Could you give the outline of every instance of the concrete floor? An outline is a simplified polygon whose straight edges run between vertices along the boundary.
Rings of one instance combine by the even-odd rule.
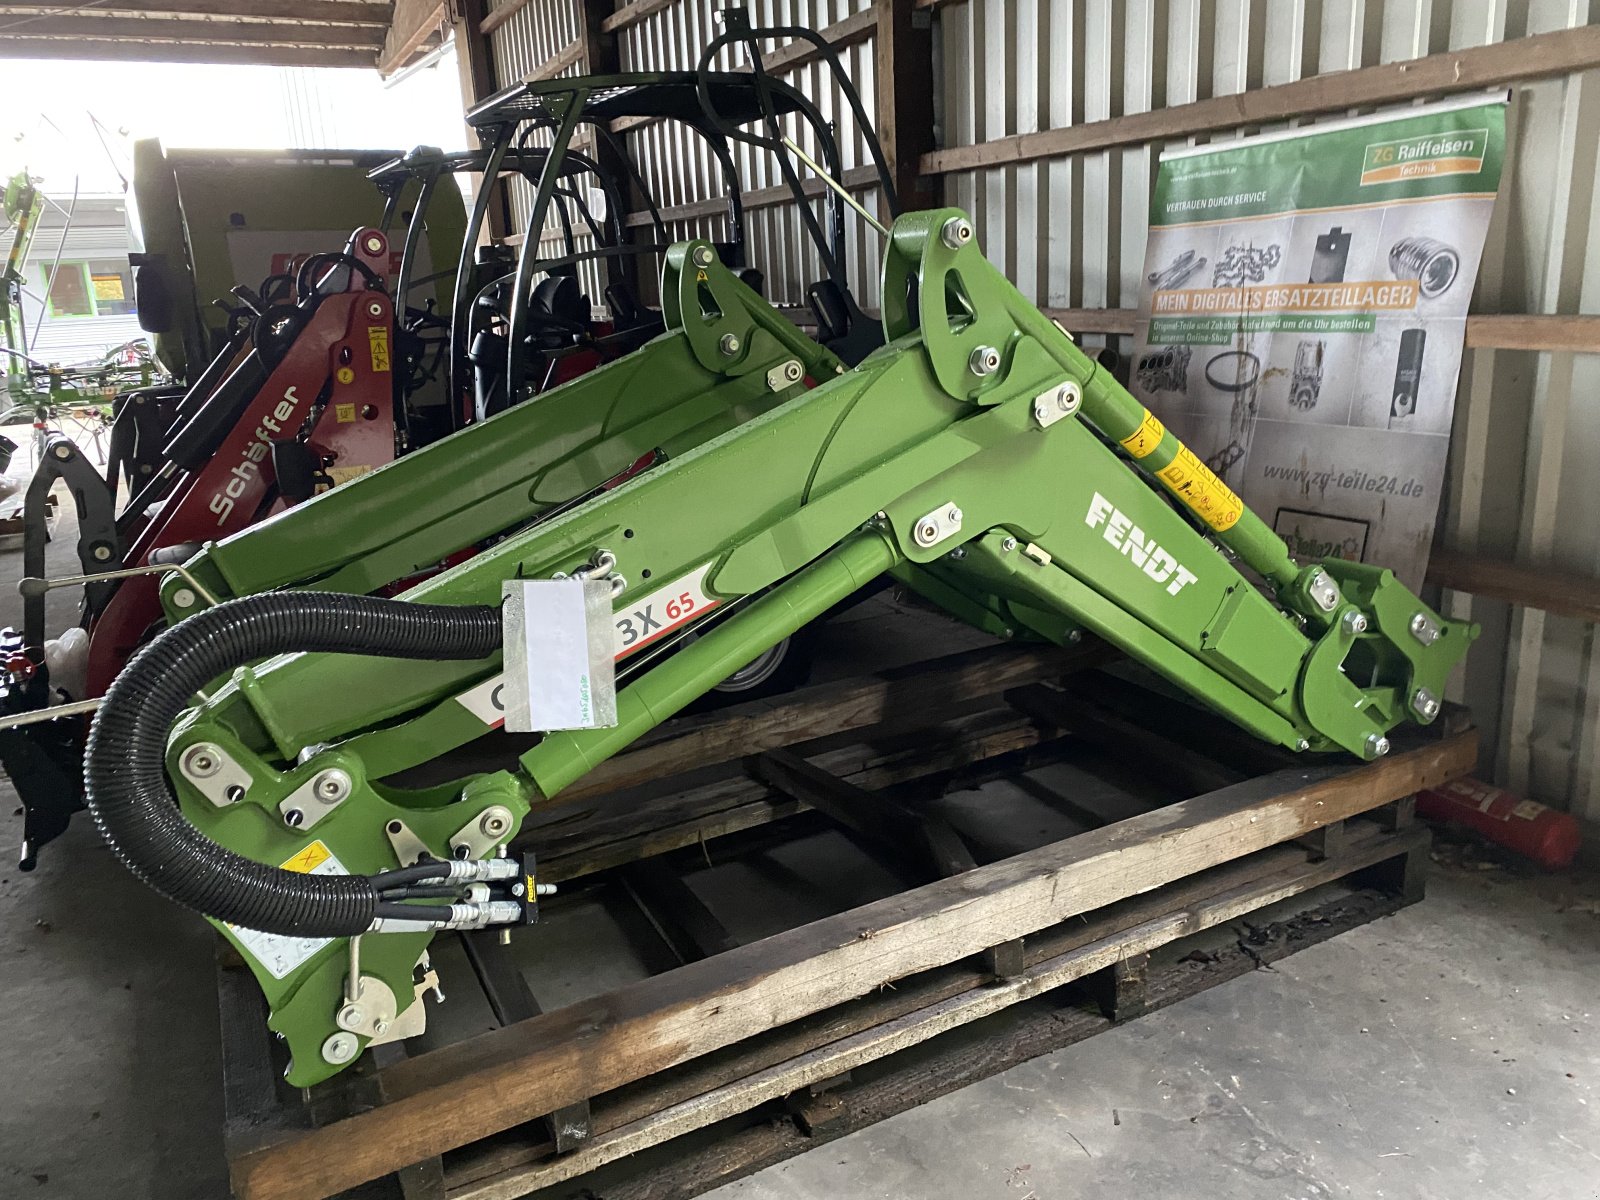
[[[1435,871],[1426,902],[1117,1030],[1018,1068],[718,1191],[718,1197],[925,1197],[1068,1200],[1120,1192],[1151,1200],[1221,1196],[1269,1199],[1527,1197],[1533,1200],[1600,1198],[1600,875],[1545,877],[1447,867]],[[0,786],[0,1030],[10,1094],[0,1108],[0,1197],[210,1200],[227,1194],[220,1142],[219,1049],[209,928],[143,889],[112,860],[84,819],[47,851],[31,876],[14,870],[21,821],[6,819],[15,797]],[[16,621],[19,605],[10,587],[0,583],[0,625]],[[21,555],[0,552],[0,581],[18,578]]]

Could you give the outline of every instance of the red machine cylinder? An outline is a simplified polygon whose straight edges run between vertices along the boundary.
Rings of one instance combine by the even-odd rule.
[[[1580,826],[1574,816],[1468,777],[1417,794],[1417,814],[1427,819],[1455,821],[1552,871],[1570,866],[1577,854],[1581,838]]]

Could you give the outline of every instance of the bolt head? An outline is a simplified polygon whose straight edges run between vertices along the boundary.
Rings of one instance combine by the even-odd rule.
[[[59,444],[54,447],[53,452],[54,456],[62,460],[70,459],[72,453],[71,447],[64,444]]]
[[[1369,759],[1379,759],[1389,753],[1391,747],[1387,737],[1377,734],[1368,735],[1365,744],[1366,754]]]
[[[702,245],[695,248],[692,253],[691,258],[695,265],[702,268],[709,267],[714,262],[714,252],[710,247]]]
[[[1001,551],[1008,553],[1014,551],[1018,544],[1017,539],[1013,537],[1007,536],[1001,541]]]
[[[1082,630],[1074,629],[1067,634],[1067,643],[1075,645],[1081,643],[1083,636]]]
[[[339,1011],[338,1020],[341,1025],[360,1025],[363,1021],[364,1015],[360,1007],[354,1004],[348,1004]]]
[[[92,555],[97,561],[104,562],[110,559],[112,555],[110,547],[103,545],[96,545],[92,551]]]
[[[193,606],[196,600],[194,592],[187,588],[179,588],[172,593],[172,602],[176,608],[188,608]]]
[[[353,1060],[359,1049],[359,1043],[354,1035],[345,1030],[332,1035],[324,1041],[321,1050],[324,1061],[334,1065],[342,1065]]]
[[[960,217],[952,217],[944,223],[941,229],[941,238],[947,246],[953,249],[958,249],[972,241],[973,231],[971,224],[965,219]]]
[[[370,234],[365,242],[366,251],[370,254],[376,254],[381,253],[384,248],[383,238],[376,234]]]
[[[386,1021],[381,1020],[374,1023],[373,1029],[376,1036],[382,1036],[387,1033],[390,1027],[390,1023]]]
[[[1419,688],[1412,696],[1412,706],[1415,713],[1424,723],[1429,723],[1437,717],[1441,707],[1439,699],[1428,688]]]
[[[1345,631],[1352,635],[1357,635],[1365,632],[1368,627],[1368,621],[1364,614],[1353,610],[1346,613],[1342,619],[1341,624]]]
[[[322,803],[331,804],[344,800],[349,794],[352,786],[350,778],[344,771],[334,768],[319,773],[315,778],[313,784],[313,793]]]
[[[730,333],[725,335],[720,339],[719,347],[722,354],[730,357],[739,353],[743,344],[737,335]]]
[[[202,743],[191,747],[185,752],[181,760],[181,770],[191,778],[206,778],[216,773],[221,763],[220,751],[214,746],[208,743]]]
[[[1303,752],[1309,750],[1310,744],[1308,740],[1303,737],[1296,742],[1296,749]]]
[[[960,524],[963,518],[963,512],[957,507],[953,505],[947,510],[946,516],[947,520],[954,524]]]
[[[982,377],[992,374],[1000,368],[1000,355],[998,350],[991,346],[978,346],[969,357],[969,369],[975,375]]]

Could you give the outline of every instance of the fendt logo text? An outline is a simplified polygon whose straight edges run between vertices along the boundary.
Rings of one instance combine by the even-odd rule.
[[[1197,576],[1157,543],[1154,537],[1149,537],[1126,515],[1096,491],[1091,501],[1084,522],[1091,528],[1103,528],[1103,539],[1116,548],[1149,578],[1159,584],[1166,584],[1166,593],[1175,597],[1185,587],[1197,581]]]

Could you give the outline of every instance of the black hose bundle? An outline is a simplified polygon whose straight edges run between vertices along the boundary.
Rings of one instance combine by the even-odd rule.
[[[492,606],[440,606],[334,593],[294,592],[251,596],[223,603],[170,627],[141,651],[115,681],[95,717],[85,755],[86,800],[101,833],[123,864],[160,894],[210,917],[263,932],[303,937],[349,937],[366,931],[380,911],[378,889],[369,877],[306,875],[260,864],[217,845],[184,819],[165,780],[164,758],[171,726],[199,690],[233,668],[282,652],[326,652],[428,660],[474,660],[492,655],[502,644],[499,608]]]

